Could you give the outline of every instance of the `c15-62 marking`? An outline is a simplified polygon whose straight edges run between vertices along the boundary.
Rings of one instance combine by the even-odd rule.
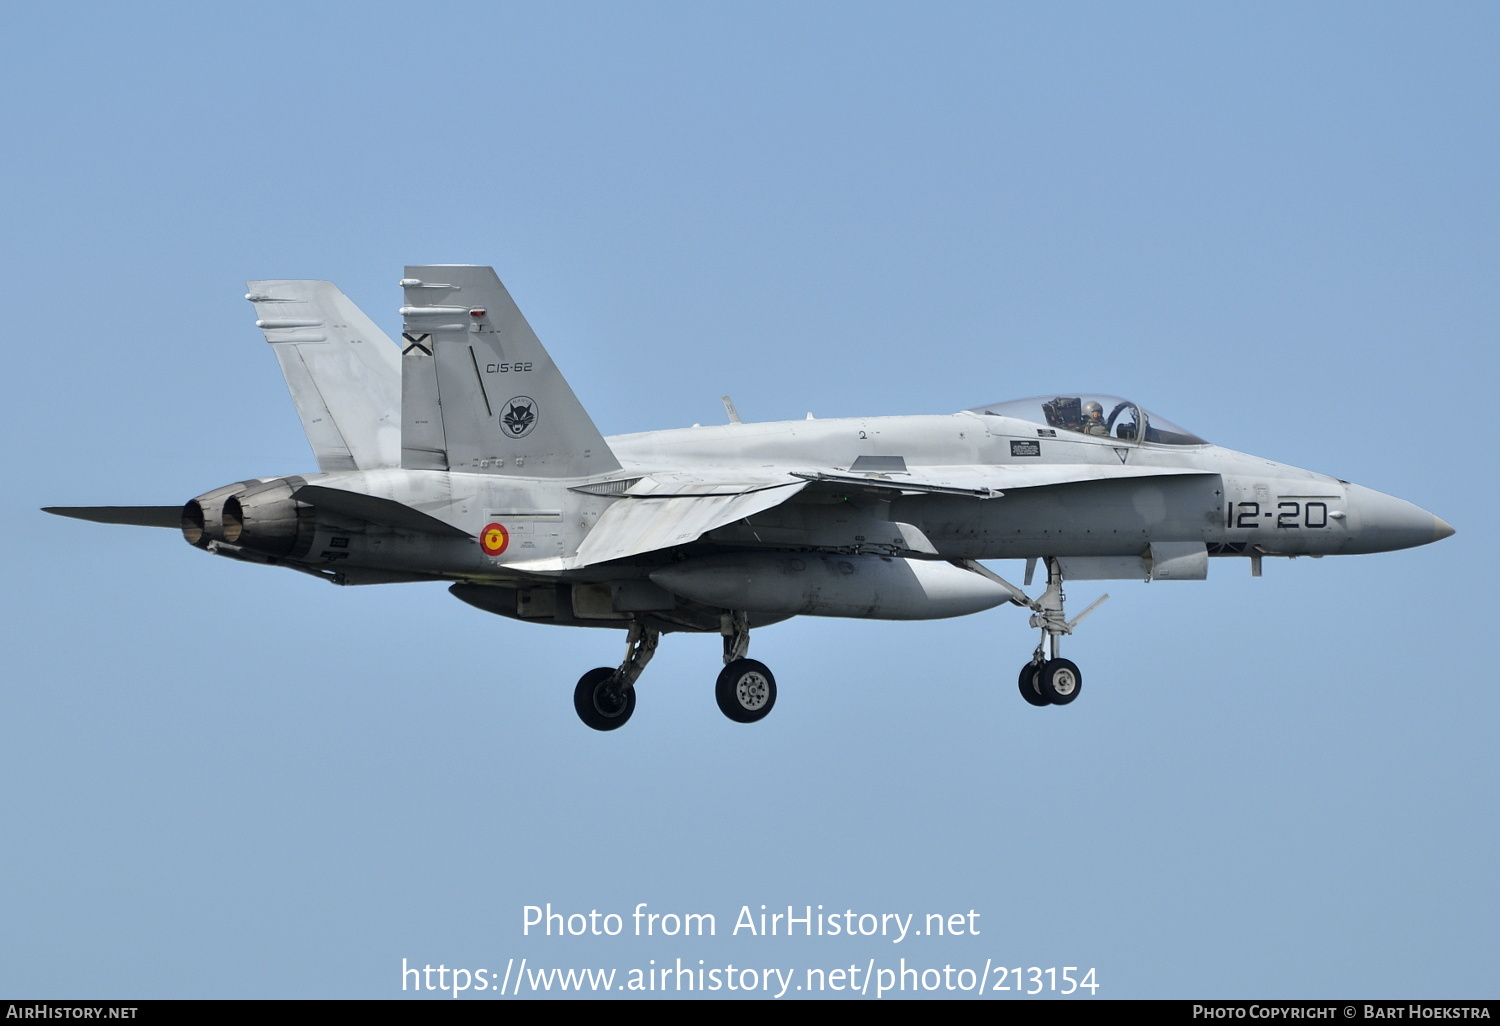
[[[486,372],[493,373],[529,372],[533,370],[533,361],[504,363],[491,363],[486,365]]]
[[[1265,520],[1272,519],[1277,529],[1322,529],[1328,527],[1329,519],[1328,503],[1319,500],[1308,501],[1281,499],[1276,504],[1275,509],[1262,510],[1262,504],[1257,501],[1245,501],[1234,503],[1226,503],[1226,528],[1251,529],[1266,526]]]

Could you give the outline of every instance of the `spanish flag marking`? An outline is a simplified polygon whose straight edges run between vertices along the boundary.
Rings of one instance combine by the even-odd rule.
[[[509,540],[509,534],[505,527],[498,523],[489,523],[483,530],[480,537],[481,547],[484,553],[489,556],[498,556],[506,550]]]

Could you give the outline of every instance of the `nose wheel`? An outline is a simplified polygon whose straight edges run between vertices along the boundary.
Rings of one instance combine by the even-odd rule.
[[[1043,692],[1041,686],[1041,675],[1044,664],[1029,661],[1021,667],[1018,683],[1019,689],[1022,698],[1033,706],[1044,706],[1052,703]]]
[[[1059,658],[1041,662],[1027,662],[1021,669],[1018,684],[1021,697],[1032,706],[1065,705],[1075,700],[1080,692],[1082,680],[1081,672],[1071,660]]]

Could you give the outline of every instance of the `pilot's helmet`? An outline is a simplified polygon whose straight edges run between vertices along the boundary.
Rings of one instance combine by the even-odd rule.
[[[1083,404],[1082,410],[1085,417],[1090,419],[1102,417],[1103,413],[1101,404],[1093,400],[1089,400]]]

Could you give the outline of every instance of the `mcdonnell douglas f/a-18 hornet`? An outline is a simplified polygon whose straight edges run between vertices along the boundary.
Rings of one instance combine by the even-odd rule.
[[[1244,559],[1257,576],[1264,558],[1379,552],[1421,545],[1452,535],[1449,524],[1409,502],[1342,480],[1217,447],[1131,401],[1113,396],[1061,393],[938,415],[743,423],[725,396],[728,424],[603,437],[490,267],[440,264],[406,268],[399,349],[331,283],[305,280],[254,281],[247,296],[281,365],[320,473],[239,481],[207,492],[179,507],[51,507],[48,512],[100,522],[179,528],[189,543],[229,559],[296,569],[344,585],[443,580],[454,596],[485,611],[531,623],[625,629],[629,634],[623,662],[583,673],[573,693],[576,712],[594,730],[614,730],[631,718],[638,680],[664,632],[717,632],[724,641],[715,699],[731,721],[756,722],[771,712],[778,691],[772,671],[747,655],[751,629],[800,615],[912,621],[966,615],[1008,603],[1028,608],[1040,641],[1018,675],[1020,695],[1033,706],[1066,705],[1080,695],[1083,674],[1058,646],[1107,595],[1070,620],[1063,610],[1065,580],[1203,581],[1213,560]],[[1046,582],[1035,598],[979,562],[1024,558],[1026,589],[1040,565]]]

